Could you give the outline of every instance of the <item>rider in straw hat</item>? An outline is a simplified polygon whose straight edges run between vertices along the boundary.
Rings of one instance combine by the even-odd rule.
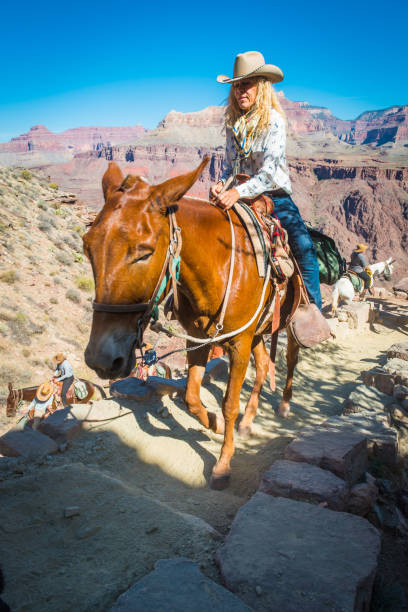
[[[53,376],[54,376],[53,380],[56,382],[63,381],[63,384],[61,394],[62,402],[65,408],[67,402],[66,397],[67,392],[74,380],[73,371],[72,367],[66,357],[64,353],[59,353],[54,356],[53,360],[56,366],[56,369]]]
[[[252,199],[262,194],[269,195],[273,200],[275,213],[287,231],[290,245],[299,264],[310,300],[320,308],[322,304],[321,300],[318,263],[313,243],[297,207],[291,197],[292,189],[286,162],[286,125],[285,116],[272,85],[283,80],[283,73],[277,66],[265,63],[263,55],[256,51],[249,51],[236,56],[232,78],[221,74],[217,78],[218,82],[231,85],[225,116],[225,121],[227,137],[224,170],[219,182],[210,188],[210,198],[215,199],[219,206],[227,210],[241,198]],[[249,175],[247,182],[232,187],[220,194],[221,190],[229,178],[241,173]]]
[[[370,289],[371,279],[370,275],[366,271],[367,266],[367,262],[366,258],[363,254],[370,246],[363,243],[358,243],[356,247],[351,256],[351,263],[349,269],[355,272],[358,276],[362,278],[364,282],[364,286],[363,297],[365,296],[367,289],[373,295],[374,292]]]
[[[32,425],[32,429],[37,429],[41,420],[45,416],[46,410],[52,406],[53,398],[53,386],[51,382],[47,381],[39,386],[37,390],[34,398],[30,404],[28,408],[28,412],[34,409],[34,416]]]

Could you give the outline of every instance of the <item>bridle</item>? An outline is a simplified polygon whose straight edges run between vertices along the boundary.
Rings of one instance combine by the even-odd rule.
[[[143,333],[159,302],[170,280],[172,281],[174,305],[177,311],[178,305],[178,300],[177,283],[180,267],[180,252],[182,247],[181,228],[177,225],[175,213],[178,207],[170,207],[168,212],[170,231],[170,239],[164,262],[157,282],[155,288],[149,301],[144,303],[122,304],[109,304],[93,301],[92,305],[94,312],[100,312],[117,314],[142,312],[142,316],[138,319],[137,340],[138,347],[141,349]]]

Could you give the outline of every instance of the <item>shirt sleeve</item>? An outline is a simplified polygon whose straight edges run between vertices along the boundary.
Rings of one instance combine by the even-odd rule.
[[[363,254],[359,254],[359,260],[362,267],[365,268],[367,267],[367,264],[365,256]]]
[[[221,176],[219,180],[224,184],[232,174],[233,170],[233,157],[235,149],[232,134],[232,130],[227,128],[226,133],[227,131],[226,138],[226,147],[224,159],[223,164],[223,171]]]
[[[240,197],[254,197],[275,188],[275,176],[279,166],[280,159],[285,155],[286,141],[286,131],[284,118],[277,114],[271,121],[263,147],[264,158],[263,164],[259,170],[253,177],[243,184],[236,187]]]
[[[71,366],[68,361],[66,361],[61,364],[60,365],[61,376],[60,376],[55,380],[60,381],[61,381],[72,376],[73,376],[73,371]]]

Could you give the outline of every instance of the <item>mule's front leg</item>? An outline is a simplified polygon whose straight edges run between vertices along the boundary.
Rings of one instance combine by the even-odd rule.
[[[224,421],[222,417],[206,410],[202,404],[200,397],[200,393],[201,385],[204,374],[210,348],[210,345],[198,349],[187,353],[188,357],[189,368],[185,399],[189,412],[198,419],[201,424],[208,429],[210,429],[216,433],[221,434],[224,432]],[[188,343],[187,346],[195,346]]]
[[[230,368],[229,379],[226,393],[223,402],[223,412],[225,424],[224,441],[222,448],[220,457],[213,470],[210,484],[212,488],[219,490],[226,488],[228,486],[231,471],[230,462],[234,452],[234,427],[239,411],[239,402],[241,389],[248,365],[251,348],[251,338],[247,338],[232,346],[230,353]]]
[[[287,346],[287,375],[285,387],[283,393],[283,398],[279,407],[279,416],[286,418],[289,416],[290,408],[290,400],[292,396],[292,387],[294,370],[298,361],[299,346],[298,345],[293,338],[289,330],[287,332],[288,343]]]
[[[251,434],[252,424],[257,412],[259,401],[259,396],[266,378],[268,372],[269,356],[266,350],[265,345],[261,336],[256,336],[253,341],[252,346],[252,351],[255,359],[256,377],[254,385],[247,405],[245,409],[245,413],[241,421],[240,421],[238,430],[241,437],[248,438]]]

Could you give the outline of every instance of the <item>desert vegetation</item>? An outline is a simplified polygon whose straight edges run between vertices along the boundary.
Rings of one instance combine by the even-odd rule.
[[[78,204],[74,206],[63,203],[67,195],[59,189],[58,185],[49,183],[46,178],[35,172],[14,168],[0,167],[0,395],[4,395],[9,381],[18,386],[37,384],[48,378],[52,367],[51,357],[57,352],[63,351],[68,354],[77,375],[94,378],[94,374],[89,372],[83,361],[83,351],[86,346],[91,318],[90,299],[94,287],[90,266],[82,251],[82,236],[86,230],[84,221],[85,209]]]

